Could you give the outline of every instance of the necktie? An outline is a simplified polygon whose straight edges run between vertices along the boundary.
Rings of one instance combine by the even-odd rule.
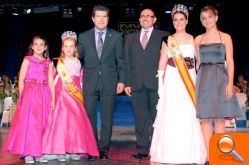
[[[148,38],[147,33],[150,31],[144,31],[143,38],[142,36],[141,44],[143,48],[144,49],[145,49],[148,42]]]
[[[100,60],[101,56],[103,45],[103,41],[102,36],[104,32],[98,32],[98,36],[97,47],[97,53]]]

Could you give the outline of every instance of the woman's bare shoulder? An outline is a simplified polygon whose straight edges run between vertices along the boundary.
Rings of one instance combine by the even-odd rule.
[[[196,44],[200,44],[200,42],[202,38],[203,34],[201,34],[197,36],[194,38]]]
[[[220,31],[220,33],[222,40],[225,44],[229,42],[231,42],[232,38],[231,38],[230,34],[223,32]]]

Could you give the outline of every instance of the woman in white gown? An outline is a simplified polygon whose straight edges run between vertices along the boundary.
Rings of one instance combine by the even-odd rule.
[[[206,156],[207,154],[199,120],[196,117],[196,112],[194,103],[190,96],[176,67],[167,43],[167,38],[164,38],[162,44],[158,75],[159,77],[159,94],[160,98],[157,107],[158,112],[154,124],[154,130],[150,152],[152,162],[180,164],[189,164],[193,163],[202,164],[206,161]],[[195,46],[193,37],[185,31],[186,26],[188,22],[188,12],[185,6],[178,4],[173,8],[172,13],[173,24],[176,32],[171,36],[176,40],[188,69],[191,81],[192,78],[193,83],[195,82],[196,74],[194,66]]]

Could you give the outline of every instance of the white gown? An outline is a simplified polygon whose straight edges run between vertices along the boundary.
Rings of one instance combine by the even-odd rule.
[[[196,118],[196,110],[177,70],[177,68],[167,65],[165,72],[164,80],[164,84],[162,88],[163,93],[158,102],[157,109],[157,115],[154,124],[154,131],[150,151],[151,161],[161,163],[172,163],[179,164],[196,163],[201,164],[205,162],[206,160],[207,153],[202,133],[200,124],[199,119]],[[189,57],[194,58],[195,50],[194,46],[191,44],[181,44],[180,47],[183,57]],[[189,70],[190,75],[194,83],[196,77],[195,68]],[[169,51],[168,53],[168,57],[172,57]]]

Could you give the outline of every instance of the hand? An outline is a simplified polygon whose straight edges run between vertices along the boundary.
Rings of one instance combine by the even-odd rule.
[[[123,92],[124,88],[124,84],[122,83],[118,83],[116,93],[119,94],[122,92]]]
[[[22,90],[19,90],[19,91],[18,95],[21,96],[22,92]]]
[[[161,97],[163,93],[163,81],[164,71],[158,70],[158,75],[157,73],[158,81],[158,93],[159,97]]]
[[[125,87],[124,91],[125,90],[126,95],[131,96],[132,96],[131,93],[131,87]]]
[[[52,100],[50,105],[50,109],[53,111],[55,107],[55,102],[56,101]]]
[[[234,93],[233,89],[233,85],[228,84],[226,88],[226,96],[229,101],[232,97]]]

